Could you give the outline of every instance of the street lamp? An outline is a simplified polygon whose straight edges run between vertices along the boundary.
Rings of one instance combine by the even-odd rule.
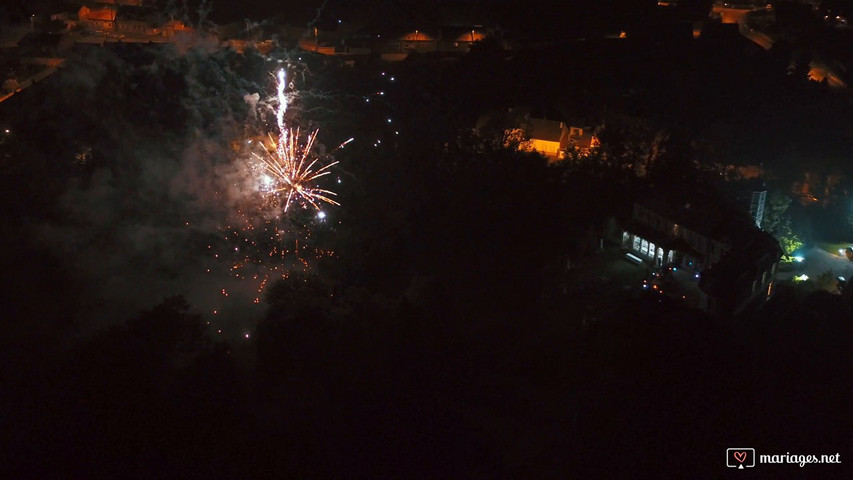
[[[34,20],[35,14],[32,14],[30,18],[31,22],[31,31],[34,31]]]

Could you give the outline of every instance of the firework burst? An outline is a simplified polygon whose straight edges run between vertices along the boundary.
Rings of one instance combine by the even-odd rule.
[[[320,202],[336,205],[341,205],[330,197],[337,196],[333,191],[320,188],[315,183],[319,178],[331,173],[329,169],[338,163],[336,161],[323,166],[319,166],[320,159],[312,154],[314,144],[318,131],[314,130],[302,141],[299,128],[293,129],[287,126],[284,120],[287,104],[285,93],[286,77],[284,70],[279,70],[277,77],[277,88],[278,108],[276,112],[278,131],[278,139],[271,138],[274,148],[262,156],[254,152],[253,156],[262,162],[263,169],[268,176],[264,178],[265,191],[283,200],[283,209],[286,213],[293,202],[300,202],[305,209],[309,205],[320,211]]]
[[[306,136],[299,128],[292,128],[284,121],[288,105],[285,93],[286,79],[284,70],[277,72],[277,105],[274,109],[277,131],[235,142],[232,146],[240,159],[233,190],[229,189],[235,202],[229,212],[226,225],[220,229],[221,238],[208,246],[212,262],[224,267],[231,278],[239,280],[241,285],[252,285],[251,302],[259,305],[263,293],[269,283],[297,272],[308,273],[317,268],[317,263],[335,256],[334,252],[318,247],[315,228],[328,228],[328,224],[318,227],[317,221],[325,223],[326,213],[320,209],[322,204],[339,205],[334,199],[336,193],[318,186],[318,180],[329,174],[337,161],[323,162],[328,157],[315,154],[316,129]],[[231,284],[216,287],[223,300],[231,296],[245,298],[246,288]],[[317,214],[313,220],[294,211],[293,204],[307,209],[317,209]],[[337,148],[343,148],[351,139]]]

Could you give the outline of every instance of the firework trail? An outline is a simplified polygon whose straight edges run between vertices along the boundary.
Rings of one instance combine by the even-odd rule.
[[[269,192],[276,195],[282,194],[285,198],[283,211],[287,212],[293,201],[301,201],[305,208],[307,203],[319,211],[321,202],[336,205],[341,205],[330,197],[337,193],[314,186],[315,180],[330,173],[329,169],[339,162],[336,161],[315,170],[319,158],[311,156],[313,147],[318,131],[316,130],[309,134],[304,142],[300,142],[300,129],[290,129],[283,119],[287,109],[287,99],[285,93],[286,75],[283,69],[277,73],[277,96],[279,104],[276,114],[278,133],[277,141],[273,139],[276,152],[265,155],[252,154],[263,162],[264,169],[271,175],[273,185],[270,185]]]

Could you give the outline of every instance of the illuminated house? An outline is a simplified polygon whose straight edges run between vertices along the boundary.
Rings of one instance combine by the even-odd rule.
[[[477,42],[481,41],[487,37],[486,32],[480,27],[465,28],[463,27],[446,27],[439,31],[439,39],[438,50],[445,52],[467,52]]]
[[[413,52],[424,53],[440,52],[445,54],[460,53],[465,53],[477,42],[481,41],[489,36],[488,31],[482,26],[464,27],[442,26],[442,27],[422,29],[414,29],[395,34],[380,35],[376,37],[385,39],[382,48],[383,53],[409,53]]]
[[[567,148],[574,149],[582,155],[588,154],[590,150],[599,146],[599,141],[592,131],[595,129],[588,127],[569,127],[569,135]]]
[[[533,150],[549,158],[551,162],[565,157],[565,149],[569,145],[570,131],[563,122],[553,121],[544,119],[530,118],[526,126],[529,137],[529,144]]]
[[[552,161],[560,160],[566,157],[566,150],[573,150],[582,155],[586,155],[592,149],[599,145],[598,139],[593,133],[594,128],[569,126],[564,122],[551,121],[546,119],[528,118],[526,127],[529,137],[529,143],[532,149],[546,156]]]
[[[727,316],[736,315],[751,305],[759,305],[772,296],[775,276],[782,253],[777,241],[773,237],[757,228],[749,216],[730,211],[718,205],[698,207],[690,204],[675,207],[660,200],[634,204],[631,225],[623,232],[622,243],[624,248],[644,261],[658,267],[671,266],[684,269],[698,276],[701,295],[699,305],[701,309],[714,315]]]
[[[80,24],[94,30],[113,30],[115,27],[117,8],[113,6],[103,5],[92,6],[82,5],[78,12],[78,17]]]
[[[436,51],[438,49],[437,34],[418,29],[407,32],[398,38],[401,51],[413,51],[421,53],[432,52]]]
[[[159,30],[159,34],[168,37],[172,37],[178,34],[184,33],[186,34],[194,32],[194,29],[183,22],[179,20],[172,19],[166,22]]]
[[[754,5],[745,3],[741,4],[718,1],[712,6],[712,15],[717,18],[721,19],[723,24],[737,24],[742,18],[746,14],[755,9]]]
[[[510,108],[505,111],[493,111],[480,116],[475,124],[474,131],[479,137],[492,139],[503,138],[502,144],[506,147],[514,147],[524,151],[534,151],[546,157],[551,163],[556,162],[565,158],[567,151],[575,151],[581,155],[585,155],[592,149],[600,145],[598,139],[594,134],[595,129],[588,127],[576,127],[564,122],[532,117],[529,113],[529,107]]]

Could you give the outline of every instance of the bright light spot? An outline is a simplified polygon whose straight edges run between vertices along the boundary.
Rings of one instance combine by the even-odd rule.
[[[843,276],[839,276],[838,279],[839,281],[844,282],[846,281],[846,278]]]
[[[805,281],[809,279],[809,276],[805,274],[801,274],[803,275],[793,277],[794,280],[797,281]]]
[[[10,130],[9,129],[5,129],[5,133],[8,133],[6,134],[10,133]]]
[[[381,75],[384,76],[387,74],[385,72],[381,72]]]
[[[391,76],[390,79],[390,81],[395,81],[395,77],[393,76]]]
[[[274,180],[270,177],[267,175],[262,175],[261,180],[265,187],[269,187],[273,184]]]
[[[794,256],[793,258],[795,262],[796,262],[800,263],[804,261],[804,257],[800,256]]]
[[[325,219],[326,217],[326,216],[325,212],[321,210],[317,214],[317,218],[321,220]]]
[[[391,118],[387,118],[386,120],[388,124],[392,123],[392,119]]]
[[[250,336],[250,334],[246,333],[245,335],[245,339],[246,338],[248,339]]]

